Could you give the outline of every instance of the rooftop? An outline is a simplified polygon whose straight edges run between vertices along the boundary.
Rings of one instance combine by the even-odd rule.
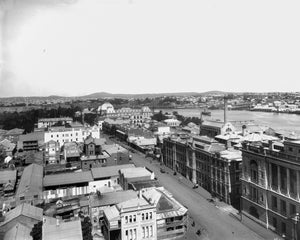
[[[40,122],[51,122],[66,121],[73,121],[73,119],[69,117],[61,117],[59,118],[42,118],[37,121]]]
[[[13,182],[17,181],[16,180],[17,175],[17,171],[15,170],[3,170],[5,171],[0,171],[0,184],[4,184],[10,181]]]
[[[135,168],[134,164],[123,164],[125,165],[120,165],[105,167],[92,168],[91,171],[92,175],[94,179],[103,178],[114,176],[120,175],[119,174],[119,170],[127,168]]]
[[[151,176],[152,173],[150,171],[143,167],[137,167],[135,168],[130,168],[122,169],[121,168],[120,173],[124,175],[125,178],[134,178],[138,177]]]
[[[65,185],[72,184],[88,182],[94,181],[92,175],[90,171],[85,171],[83,172],[77,172],[58,174],[47,175],[44,177],[43,184],[44,182],[44,187],[55,186]]]
[[[106,208],[104,209],[104,213],[106,217],[108,220],[109,221],[116,221],[120,219],[120,215],[118,210],[116,206],[111,206],[113,207]]]
[[[20,216],[21,215],[34,219],[38,221],[41,221],[43,216],[43,209],[41,208],[36,207],[26,203],[24,203],[17,206],[17,207],[8,212],[5,216],[5,220],[0,226],[1,228],[1,226],[6,224],[12,220]]]
[[[42,191],[43,183],[42,185],[43,171],[43,166],[33,163],[25,168],[22,174],[19,186],[16,193],[17,196],[22,195],[35,195],[41,193]]]
[[[122,209],[124,211],[129,210],[133,208],[140,207],[140,208],[147,207],[151,206],[148,201],[147,201],[142,197],[136,197],[136,198],[126,201],[122,202],[116,205],[119,210]]]
[[[19,136],[19,141],[39,141],[44,140],[44,132],[31,132],[33,133],[24,134]]]
[[[30,233],[32,229],[20,223],[18,223],[16,224],[6,232],[3,238],[3,240],[30,240],[34,239],[30,236]]]
[[[81,221],[79,220],[75,220],[77,221],[61,222],[60,221],[59,225],[55,224],[44,223],[43,226],[43,230],[42,232],[43,236],[43,240],[54,240],[52,239],[61,240],[81,240],[83,239],[82,234]]]
[[[121,191],[106,193],[101,194],[101,195],[100,199],[98,196],[91,196],[90,199],[90,206],[93,207],[106,206],[110,205],[114,205],[128,200],[133,199],[137,197],[137,193],[135,191],[131,190],[127,190],[125,191]]]

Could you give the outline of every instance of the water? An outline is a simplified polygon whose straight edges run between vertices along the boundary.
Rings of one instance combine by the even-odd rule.
[[[239,121],[252,120],[259,124],[264,126],[268,126],[276,130],[286,130],[298,132],[300,133],[300,115],[293,114],[277,113],[265,112],[243,111],[227,111],[227,119],[230,121]],[[172,113],[173,111],[177,111],[181,115],[188,117],[200,117],[200,109],[160,109],[155,111],[161,110],[164,112]],[[203,116],[204,119],[218,119],[222,121],[224,120],[224,110],[211,110],[211,116]]]

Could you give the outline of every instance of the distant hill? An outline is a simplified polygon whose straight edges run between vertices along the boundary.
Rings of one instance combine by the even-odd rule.
[[[200,93],[196,92],[186,92],[166,93],[155,93],[135,94],[115,94],[104,92],[99,92],[79,97],[81,98],[148,98],[146,97],[151,98],[167,96],[201,96],[210,95],[215,94],[213,95],[220,94],[226,94],[226,92],[218,91],[211,91],[207,92]]]

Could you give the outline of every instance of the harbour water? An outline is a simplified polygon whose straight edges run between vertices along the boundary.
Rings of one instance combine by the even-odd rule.
[[[270,127],[277,130],[287,130],[296,132],[300,134],[300,115],[293,114],[279,113],[265,112],[243,111],[237,111],[227,111],[227,119],[230,121],[239,121],[252,120],[261,125]],[[158,109],[154,112],[161,110],[164,112],[172,113],[173,111],[177,111],[181,115],[188,117],[200,117],[201,109]],[[218,119],[223,121],[224,117],[224,110],[211,110],[211,116],[203,116],[204,119]]]

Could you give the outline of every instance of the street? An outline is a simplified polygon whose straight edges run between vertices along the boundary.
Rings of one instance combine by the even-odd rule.
[[[173,176],[173,171],[165,167],[163,167],[166,173],[161,173],[160,170],[161,167],[159,163],[151,158],[147,158],[141,153],[137,153],[132,153],[132,160],[136,166],[144,166],[153,171],[161,184],[163,186],[169,191],[170,191],[177,200],[189,209],[190,216],[200,228],[202,233],[199,239],[209,239],[213,240],[228,239],[234,239],[239,240],[243,239],[247,240],[264,239],[268,238],[263,238],[243,224],[237,219],[228,215],[229,213],[223,212],[206,199],[211,195],[200,187],[197,189],[192,189],[192,184],[186,179],[177,174],[177,176]],[[118,141],[118,143],[126,147],[126,144]],[[268,239],[274,239],[272,236]],[[195,231],[198,229],[196,226]]]

